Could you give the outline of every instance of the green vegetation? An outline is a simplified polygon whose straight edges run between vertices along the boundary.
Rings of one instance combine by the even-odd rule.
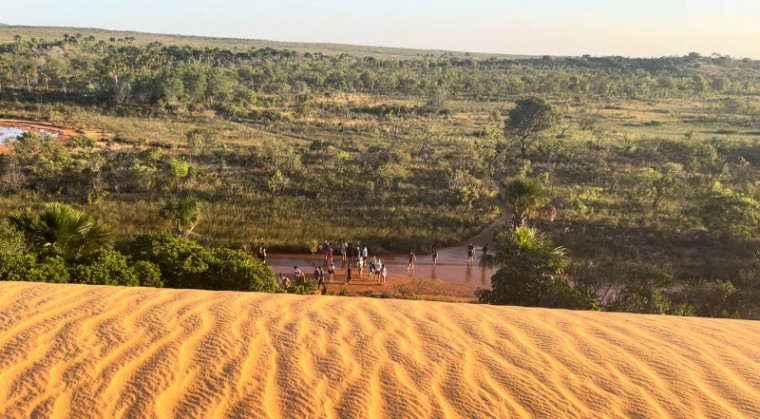
[[[269,292],[279,291],[271,268],[240,251],[220,248],[209,250],[188,239],[164,233],[138,237],[131,247],[130,257],[112,249],[108,230],[98,221],[66,205],[52,204],[36,214],[28,210],[10,215],[0,229],[0,280],[130,286],[138,286]]]
[[[495,254],[483,256],[481,263],[489,267],[499,267],[491,279],[492,290],[479,290],[477,294],[480,301],[492,304],[533,306],[553,308],[596,309],[596,301],[586,297],[580,292],[569,286],[566,280],[559,277],[570,263],[564,248],[552,246],[550,240],[537,230],[527,227],[519,227],[515,229],[500,232],[495,239]]]
[[[532,277],[540,291],[528,305],[588,307],[595,300],[601,309],[758,318],[751,298],[758,296],[753,265],[758,246],[760,211],[760,63],[717,55],[630,59],[619,57],[514,58],[439,54],[334,53],[251,44],[150,40],[148,36],[101,37],[99,32],[50,35],[10,37],[0,47],[0,107],[3,117],[42,120],[81,130],[85,135],[62,144],[35,134],[24,135],[0,160],[1,213],[6,215],[60,201],[111,225],[114,247],[137,259],[157,264],[166,285],[210,281],[215,268],[213,247],[242,248],[264,239],[271,251],[310,251],[316,242],[363,239],[377,251],[422,251],[467,239],[504,213],[512,217],[513,231],[534,228],[535,249],[564,247],[567,262],[560,271],[550,265],[497,275],[496,281],[510,289]],[[169,229],[205,245],[190,252],[209,252],[186,272],[143,249],[129,254],[138,237]],[[59,253],[34,263],[68,263],[82,255]],[[265,289],[269,285],[237,279],[224,287]],[[505,294],[482,301],[517,303]],[[14,249],[20,244],[10,237],[1,246]]]

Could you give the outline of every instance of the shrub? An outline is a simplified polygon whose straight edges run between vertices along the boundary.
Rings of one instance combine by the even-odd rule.
[[[126,286],[136,286],[140,285],[138,278],[133,268],[129,266],[127,257],[116,251],[102,251],[84,261],[84,263],[75,265],[69,269],[72,280],[77,283],[99,285]]]
[[[294,286],[287,289],[288,293],[304,295],[308,295],[312,294],[317,288],[316,282],[308,280],[304,277],[296,277]],[[341,295],[346,295],[344,294],[338,294]]]
[[[212,254],[213,258],[208,270],[205,274],[204,287],[210,289],[267,292],[276,292],[279,288],[276,282],[272,269],[241,251],[226,249],[215,249]]]
[[[160,282],[160,277],[164,282],[164,286],[172,288],[191,288],[217,290],[276,292],[278,288],[273,272],[269,267],[240,251],[225,249],[217,249],[210,251],[191,240],[174,236],[168,233],[160,233],[138,238],[135,247],[134,256],[136,260],[150,262],[160,271],[160,276],[156,276],[148,266],[141,266],[142,274],[146,274],[145,284]]]
[[[9,281],[25,281],[36,282],[65,283],[69,282],[69,274],[66,269],[64,261],[60,257],[49,258],[42,262],[37,262],[34,256],[20,253],[0,253],[0,280]]]
[[[162,288],[164,284],[161,278],[161,273],[158,267],[153,263],[146,261],[137,261],[133,263],[132,267],[139,282],[139,286],[146,287]]]
[[[166,287],[173,288],[203,288],[203,274],[209,269],[209,265],[212,261],[212,256],[207,250],[192,240],[176,237],[167,232],[139,237],[136,241],[133,256],[137,260],[147,261],[157,265]]]
[[[7,281],[28,281],[27,276],[28,272],[36,263],[35,257],[31,255],[27,255],[18,253],[10,253],[0,253],[0,280]]]

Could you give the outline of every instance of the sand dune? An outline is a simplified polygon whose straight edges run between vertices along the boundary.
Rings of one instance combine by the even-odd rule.
[[[760,322],[589,313],[425,302],[315,296],[311,297],[175,290],[163,290],[0,282],[0,417],[297,417],[489,417],[500,418],[515,417],[760,417]]]

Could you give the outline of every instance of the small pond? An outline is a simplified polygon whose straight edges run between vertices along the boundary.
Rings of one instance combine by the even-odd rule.
[[[13,141],[19,136],[26,132],[30,132],[31,128],[0,126],[0,145],[4,145]],[[43,130],[34,129],[34,131],[40,134],[48,135],[54,138],[58,137],[59,133],[50,132]]]

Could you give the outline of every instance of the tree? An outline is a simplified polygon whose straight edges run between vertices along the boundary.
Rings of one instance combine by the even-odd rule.
[[[491,279],[491,290],[479,290],[477,294],[480,301],[492,304],[581,309],[593,309],[597,306],[595,301],[585,297],[577,290],[573,289],[564,279],[559,277],[570,264],[564,248],[553,246],[551,242],[544,234],[533,228],[520,227],[514,230],[501,231],[496,237],[493,255],[489,254],[481,257],[480,264],[484,267],[497,267],[498,269]]]
[[[555,106],[539,98],[530,98],[516,101],[516,107],[509,111],[508,118],[505,122],[505,136],[509,140],[519,149],[522,158],[526,159],[529,151],[534,148],[536,144],[544,138],[548,132],[556,128],[560,123],[562,119],[562,112]]]
[[[195,155],[202,154],[206,152],[211,151],[219,144],[218,136],[216,132],[207,128],[196,128],[187,132],[186,135],[188,146],[191,153]]]
[[[283,175],[280,170],[276,170],[272,176],[267,180],[267,188],[273,197],[278,195],[281,192],[287,187],[289,183],[289,179]]]
[[[189,195],[176,200],[169,200],[163,208],[159,212],[160,218],[169,221],[172,225],[176,234],[181,235],[186,238],[190,235],[199,222],[201,217],[199,204],[195,196]]]
[[[742,318],[753,319],[760,319],[760,305],[756,302],[760,301],[760,250],[756,250],[753,262],[748,266],[740,270],[739,276],[735,279],[734,284],[738,291],[732,296],[733,304],[737,309]]]
[[[31,249],[44,256],[60,256],[66,261],[74,261],[84,256],[112,247],[112,242],[109,231],[102,222],[93,219],[87,215],[66,205],[55,203],[46,206],[43,210],[36,214],[28,210],[12,213],[8,218],[10,225],[22,233]]]
[[[555,208],[549,204],[550,198],[546,191],[539,182],[530,179],[522,178],[514,178],[507,182],[503,190],[501,198],[503,207],[506,212],[511,213],[512,219],[512,225],[514,229],[526,226],[529,221],[543,216],[553,220],[555,216],[556,212]]]
[[[710,235],[717,237],[732,237],[744,239],[749,238],[757,232],[760,221],[760,205],[757,201],[738,192],[725,188],[717,182],[698,207],[696,211]]]
[[[17,141],[13,143],[14,151],[21,165],[26,169],[37,175],[49,177],[52,176],[60,175],[71,162],[71,157],[65,148],[55,142],[53,137],[46,135],[38,135],[31,132],[27,132],[18,137]]]
[[[627,312],[657,314],[674,314],[667,293],[672,285],[673,279],[673,273],[671,265],[657,265],[638,262],[628,262],[618,271],[624,286],[617,291],[609,306],[609,310]]]

